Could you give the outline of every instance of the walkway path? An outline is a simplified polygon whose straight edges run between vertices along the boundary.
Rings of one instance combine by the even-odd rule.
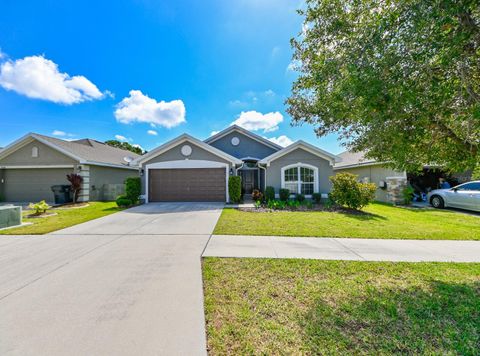
[[[427,261],[454,262],[480,262],[480,241],[420,240],[404,240],[337,238],[313,238],[262,236],[244,236],[214,235],[210,240],[203,254],[204,257],[243,257],[266,258],[298,258],[336,260],[396,261],[408,261],[412,262]]]

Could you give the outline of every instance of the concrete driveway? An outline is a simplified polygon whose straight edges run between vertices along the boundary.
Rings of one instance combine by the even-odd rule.
[[[195,203],[166,203],[145,205],[43,236],[0,236],[0,354],[25,355],[194,355],[206,353],[200,256],[220,215],[223,204]]]

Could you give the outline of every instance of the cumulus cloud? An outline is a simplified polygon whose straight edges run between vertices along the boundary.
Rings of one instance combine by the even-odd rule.
[[[210,134],[210,136],[213,136],[219,133],[221,131],[212,131]]]
[[[2,50],[0,47],[0,60],[6,57],[6,55]]]
[[[11,90],[31,98],[40,99],[68,105],[93,100],[101,99],[108,95],[112,95],[109,92],[103,93],[98,89],[96,85],[83,76],[70,76],[69,74],[60,72],[57,64],[43,56],[31,56],[21,59],[13,60],[9,60],[0,65],[0,85],[6,89]]]
[[[60,137],[73,137],[76,135],[69,133],[59,130],[54,130],[52,133],[52,135]]]
[[[125,136],[117,134],[116,136],[115,134],[115,138],[119,141],[127,142],[131,140],[125,137]]]
[[[186,112],[184,104],[182,100],[174,100],[169,102],[161,101],[157,102],[156,100],[145,95],[139,90],[131,90],[129,93],[130,97],[125,97],[116,107],[114,114],[118,122],[127,124],[137,122],[148,123],[168,128],[174,127],[186,122],[185,117]]]
[[[267,139],[274,143],[283,147],[284,147],[288,146],[294,142],[294,141],[285,135],[280,135],[282,136],[267,138]]]
[[[279,112],[272,112],[264,114],[256,111],[249,111],[245,112],[242,112],[236,120],[232,123],[242,127],[248,130],[256,131],[261,130],[264,132],[270,132],[278,130],[278,126],[283,120],[283,115]]]
[[[153,130],[149,130],[148,129],[147,134],[151,135],[156,136],[158,135],[157,131]]]

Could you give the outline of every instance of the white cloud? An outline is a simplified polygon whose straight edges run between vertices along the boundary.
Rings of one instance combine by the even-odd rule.
[[[245,112],[242,112],[236,120],[232,123],[251,131],[263,130],[263,132],[270,132],[278,130],[278,124],[283,121],[283,115],[279,112],[272,112],[265,114],[255,111],[249,111]]]
[[[269,89],[265,91],[264,94],[269,97],[272,97],[276,95],[276,93],[271,89]]]
[[[127,142],[131,140],[125,137],[125,136],[117,134],[116,136],[115,134],[115,138],[119,141]]]
[[[210,136],[213,136],[219,133],[221,131],[212,131],[210,134]]]
[[[145,150],[141,145],[137,144],[133,144],[132,146],[138,148],[139,148],[143,151],[145,151]]]
[[[0,59],[2,59],[6,57],[6,55],[1,49],[0,47]]]
[[[41,56],[30,56],[22,59],[13,60],[8,60],[0,66],[0,85],[8,90],[12,90],[27,97],[51,101],[56,103],[69,104],[79,103],[85,101],[104,98],[106,94],[100,92],[96,85],[83,76],[70,76],[69,74],[60,72],[56,63]],[[107,95],[112,95],[108,91]]]
[[[282,136],[276,137],[266,138],[269,140],[280,146],[284,147],[288,146],[294,142],[294,141],[285,135],[280,135]]]
[[[52,135],[62,137],[73,137],[76,135],[69,133],[59,130],[54,130],[52,133]]]
[[[148,129],[147,134],[151,135],[156,136],[158,135],[157,131],[153,130],[149,130]]]
[[[186,122],[185,117],[186,110],[182,100],[174,100],[169,102],[161,101],[159,102],[145,95],[139,90],[131,90],[129,93],[130,97],[125,97],[116,107],[114,114],[118,122],[127,124],[137,122],[141,122],[153,124],[168,128],[174,127]]]

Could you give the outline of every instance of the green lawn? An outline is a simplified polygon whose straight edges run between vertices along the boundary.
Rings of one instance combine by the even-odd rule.
[[[363,209],[367,213],[362,215],[338,212],[323,212],[319,211],[305,212],[296,212],[280,211],[268,213],[246,212],[228,208],[223,210],[221,217],[215,228],[214,234],[249,235],[309,236],[316,237],[344,237],[367,238],[414,239],[480,240],[480,216],[472,216],[445,210],[420,209],[396,207],[387,204],[375,203]]]
[[[210,355],[279,354],[449,354],[477,355],[480,342],[480,264],[359,262],[303,260],[233,259],[208,258],[203,260],[203,269],[208,345]]]
[[[52,209],[48,212],[54,212],[58,215],[44,218],[24,218],[22,222],[31,222],[33,225],[29,225],[0,231],[0,234],[7,235],[19,235],[40,234],[44,234],[75,225],[104,216],[123,210],[118,208],[115,202],[90,202],[89,206],[80,208],[60,209]],[[32,211],[24,211],[24,215],[30,214]]]

